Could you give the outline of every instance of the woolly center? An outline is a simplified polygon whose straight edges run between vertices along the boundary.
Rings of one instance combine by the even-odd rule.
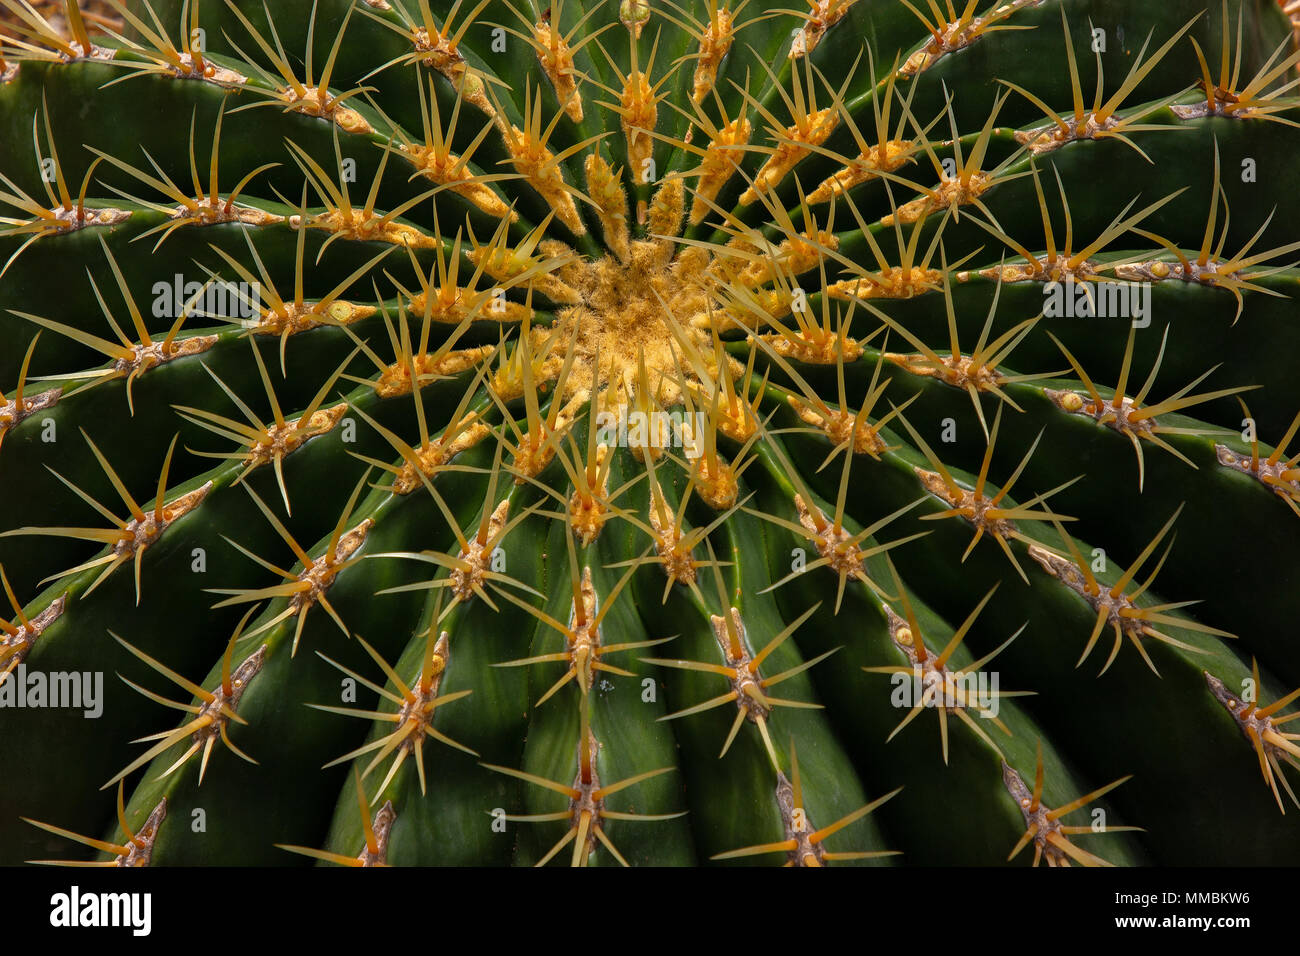
[[[695,256],[674,256],[666,240],[632,242],[626,264],[611,256],[581,264],[570,282],[583,301],[559,313],[560,334],[558,350],[561,354],[574,339],[574,365],[568,381],[568,392],[595,386],[607,391],[606,403],[626,401],[629,395],[647,392],[643,399],[665,407],[681,401],[681,382],[699,381],[694,360],[702,356],[710,370],[715,366],[707,317],[714,308],[708,289],[707,263]]]

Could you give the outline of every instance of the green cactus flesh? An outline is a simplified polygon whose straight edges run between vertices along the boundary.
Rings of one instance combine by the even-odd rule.
[[[184,864],[999,864],[1269,864],[1300,859],[1297,615],[1300,513],[1297,108],[1290,23],[1273,1],[1001,0],[810,0],[794,11],[769,0],[455,0],[110,0],[107,19],[4,0],[0,89],[0,861]]]

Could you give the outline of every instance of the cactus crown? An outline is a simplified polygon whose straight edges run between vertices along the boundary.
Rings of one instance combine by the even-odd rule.
[[[1296,106],[1289,24],[1271,1],[933,3],[610,0],[312,0],[106,0],[96,5],[0,3],[0,578],[11,612],[0,623],[0,839],[4,860],[282,864],[286,854],[345,865],[526,863],[907,862],[1032,863],[1269,862],[1295,858],[1297,654],[1286,637],[1300,495],[1294,368]]]

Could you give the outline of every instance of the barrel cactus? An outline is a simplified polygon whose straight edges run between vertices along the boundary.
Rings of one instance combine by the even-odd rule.
[[[1275,864],[1300,856],[1295,598],[1300,579],[1300,436],[1295,65],[1290,24],[1274,0],[1000,0],[603,0],[108,0],[94,12],[4,0],[0,103],[0,860],[110,865],[873,864]]]

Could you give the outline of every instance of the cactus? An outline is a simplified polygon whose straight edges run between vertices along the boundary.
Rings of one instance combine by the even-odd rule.
[[[770,0],[278,0],[107,0],[96,16],[6,0],[0,84],[0,861],[270,865],[697,864],[1272,864],[1300,854],[1293,596],[1300,580],[1295,305],[1297,103],[1290,24],[1273,0],[1223,2],[810,0],[789,10]]]

